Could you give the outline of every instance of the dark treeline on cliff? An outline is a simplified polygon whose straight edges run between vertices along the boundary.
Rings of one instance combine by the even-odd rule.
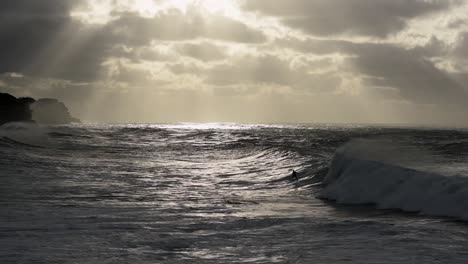
[[[55,99],[48,98],[36,100],[30,97],[18,98],[6,93],[0,93],[0,125],[10,122],[35,122],[41,124],[67,124],[75,122],[80,122],[79,120],[71,116],[68,109],[65,104]]]

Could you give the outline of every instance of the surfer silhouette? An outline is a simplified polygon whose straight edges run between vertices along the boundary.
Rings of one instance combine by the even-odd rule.
[[[295,170],[292,170],[292,176],[291,174],[292,179],[297,181],[298,179],[297,174]]]

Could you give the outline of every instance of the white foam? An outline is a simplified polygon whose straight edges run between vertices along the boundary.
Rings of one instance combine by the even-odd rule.
[[[0,126],[0,137],[5,137],[16,141],[22,143],[38,146],[45,146],[53,144],[47,134],[49,131],[47,127],[37,125],[32,123],[13,122],[9,123]]]
[[[320,197],[332,200],[344,204],[373,204],[382,209],[400,209],[405,211],[418,212],[428,215],[454,217],[468,220],[468,177],[460,176],[445,176],[440,174],[416,170],[397,165],[392,165],[380,160],[363,159],[354,155],[356,151],[349,151],[349,146],[344,146],[337,151],[331,163],[329,171],[324,180],[325,188],[320,192]]]

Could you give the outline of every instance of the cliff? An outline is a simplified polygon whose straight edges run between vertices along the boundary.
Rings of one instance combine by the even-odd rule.
[[[40,124],[66,124],[80,122],[79,120],[71,116],[68,109],[65,104],[55,99],[48,98],[36,100],[32,98],[18,98],[6,93],[0,93],[0,125],[10,122],[36,122]]]
[[[30,107],[32,111],[32,119],[38,123],[43,124],[67,124],[77,122],[79,122],[79,120],[71,116],[68,109],[65,104],[55,99],[49,98],[40,99],[32,103]]]
[[[30,108],[30,104],[35,100],[31,98],[17,98],[9,94],[4,93],[0,93],[0,125],[10,122],[32,122],[32,112]]]

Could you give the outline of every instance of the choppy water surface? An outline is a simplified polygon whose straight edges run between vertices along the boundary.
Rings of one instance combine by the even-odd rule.
[[[14,124],[0,127],[0,263],[465,263],[468,258],[468,226],[464,221],[468,216],[468,184],[463,175],[467,175],[468,132],[463,131],[385,128],[358,126],[299,125],[277,126],[223,124],[196,125],[192,124],[162,125],[91,125],[47,127]],[[292,169],[298,170],[300,180],[296,182],[289,177]],[[342,151],[334,155],[339,146]]]

